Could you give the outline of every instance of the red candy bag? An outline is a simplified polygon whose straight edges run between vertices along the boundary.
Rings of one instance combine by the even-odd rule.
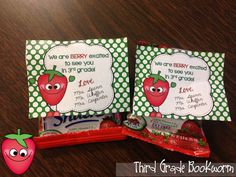
[[[124,127],[122,133],[129,136],[154,144],[165,149],[173,151],[177,151],[181,153],[197,157],[209,157],[210,153],[209,145],[208,144],[204,133],[202,129],[200,121],[185,120],[165,119],[153,119],[149,117],[141,117],[128,115],[127,120],[123,122],[125,126]]]
[[[216,120],[214,112],[219,103],[213,103],[211,98],[210,91],[215,92],[209,88],[215,87],[208,84],[208,80],[210,76],[205,78],[206,82],[202,78],[197,80],[198,76],[203,74],[203,69],[209,70],[214,68],[209,67],[206,59],[198,56],[190,61],[189,57],[199,53],[173,48],[165,44],[159,45],[144,41],[139,41],[136,52],[135,87],[133,106],[133,112],[124,123],[125,126],[122,132],[126,135],[148,142],[169,150],[176,151],[189,155],[197,157],[209,157],[210,151],[206,138],[202,129],[200,120]],[[228,116],[228,110],[222,114],[226,117],[221,116],[219,120],[231,120]],[[193,69],[190,65],[196,65],[202,70],[199,74],[197,70]],[[221,100],[225,101],[224,105],[228,104],[223,94]],[[211,109],[213,104],[215,108]],[[213,76],[216,73],[212,72]]]
[[[126,136],[121,134],[122,128],[121,126],[122,120],[121,114],[118,113],[114,114],[103,115],[91,116],[61,116],[55,117],[41,118],[39,122],[39,137],[33,137],[36,143],[38,148],[42,149],[55,147],[68,146],[78,144],[97,142],[113,141],[118,140],[122,140],[126,138]]]

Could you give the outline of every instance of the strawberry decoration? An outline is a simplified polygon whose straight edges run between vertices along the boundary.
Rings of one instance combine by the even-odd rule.
[[[31,164],[33,160],[35,153],[35,144],[33,140],[29,138],[33,136],[29,134],[22,134],[20,133],[20,129],[18,129],[17,134],[9,134],[4,137],[8,139],[3,140],[2,147],[2,154],[6,164],[8,166],[10,170],[16,174],[21,174],[25,173]]]
[[[40,93],[43,98],[50,106],[54,106],[58,105],[63,98],[65,94],[68,85],[68,81],[65,75],[64,75],[60,72],[56,70],[56,65],[54,65],[52,70],[46,70],[38,79],[38,86]],[[69,76],[69,82],[73,82],[75,79],[75,77],[73,76]],[[56,111],[54,114],[55,117],[60,115],[60,113]],[[30,83],[32,84],[36,81],[34,79],[30,79]],[[53,115],[49,114],[52,116],[54,116]]]
[[[168,95],[170,87],[173,88],[177,85],[173,82],[172,81],[170,85],[169,83],[164,77],[160,75],[161,71],[160,71],[156,74],[152,74],[147,78],[145,79],[143,83],[143,87],[144,93],[146,97],[149,102],[153,107],[156,111],[156,108],[158,111],[150,114],[151,117],[161,117],[161,113],[159,113],[159,109],[157,108],[164,102]]]

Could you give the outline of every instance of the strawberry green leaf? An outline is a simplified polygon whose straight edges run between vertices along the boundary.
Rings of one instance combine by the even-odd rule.
[[[62,73],[58,71],[54,71],[54,75],[57,75],[61,77],[65,77]]]
[[[153,81],[154,85],[158,80],[164,81],[162,82],[166,82],[166,79],[160,75],[161,71],[158,71],[158,74],[150,74],[152,75],[148,76],[154,79]]]
[[[164,82],[166,82],[166,79],[160,75],[159,76],[159,80],[160,80]]]
[[[55,74],[52,72],[48,73],[50,74],[48,80],[49,82],[53,79]]]
[[[48,70],[43,73],[45,74],[53,75],[51,76],[53,79],[54,75],[56,75],[61,77],[65,77],[64,76],[61,72],[52,70]]]
[[[171,82],[171,88],[175,88],[176,87],[176,83],[175,82]]]
[[[32,137],[32,135],[30,134],[23,134],[21,135],[20,135],[22,139],[27,139]]]
[[[19,138],[15,140],[22,146],[26,148],[27,148],[27,146],[24,140]]]
[[[26,145],[25,140],[30,138],[33,136],[29,134],[22,134],[20,133],[20,129],[18,129],[17,132],[17,134],[11,134],[5,135],[5,139],[6,138],[13,140],[16,140],[18,143],[19,144],[23,147],[27,148],[27,143]]]
[[[54,65],[52,70],[47,70],[43,73],[46,74],[50,75],[49,76],[48,81],[49,83],[54,77],[56,75],[60,77],[65,77],[61,72],[57,71],[56,70],[56,65]]]
[[[10,139],[17,139],[18,135],[16,134],[7,134],[9,135],[5,135],[4,137]]]
[[[75,76],[69,76],[69,82],[73,82],[75,80]]]

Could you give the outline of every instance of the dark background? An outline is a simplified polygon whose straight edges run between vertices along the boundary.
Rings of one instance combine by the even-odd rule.
[[[28,120],[28,93],[25,60],[25,40],[30,39],[72,40],[79,39],[106,38],[128,37],[131,88],[133,92],[135,44],[139,40],[145,40],[160,43],[165,43],[177,48],[202,51],[221,52],[226,52],[224,80],[232,119],[236,116],[236,90],[236,58],[235,54],[236,38],[236,1],[226,1],[193,0],[185,1],[155,1],[141,0],[137,1],[125,0],[21,0],[0,0],[0,107],[1,113],[0,138],[6,134],[15,132],[17,128],[22,128],[26,132],[37,135],[37,120]],[[149,144],[130,138],[124,141],[117,142],[86,144],[77,146],[38,151],[30,169],[24,176],[115,176],[115,162],[132,162],[138,160],[145,162],[160,161],[165,158],[168,162],[175,162],[191,160],[198,162],[206,161],[204,159],[194,158],[177,153],[161,149]],[[220,122],[204,121],[203,126],[212,151],[209,159],[213,162],[236,162],[236,127],[235,122]],[[14,176],[5,164],[2,157],[0,157],[0,176]]]

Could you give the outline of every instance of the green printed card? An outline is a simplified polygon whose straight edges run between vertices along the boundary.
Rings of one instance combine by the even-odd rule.
[[[133,108],[132,115],[143,116],[147,116],[155,118],[162,118],[187,119],[208,120],[231,121],[224,86],[223,80],[224,60],[225,54],[223,53],[202,52],[192,51],[170,48],[159,48],[151,46],[146,46],[138,45],[136,52],[135,85]]]
[[[129,80],[128,57],[127,38],[119,38],[117,39],[95,39],[71,41],[34,40],[30,40],[26,41],[26,60],[28,80],[29,90],[29,118],[49,117],[53,116],[72,115],[95,115],[130,111],[130,95]]]

